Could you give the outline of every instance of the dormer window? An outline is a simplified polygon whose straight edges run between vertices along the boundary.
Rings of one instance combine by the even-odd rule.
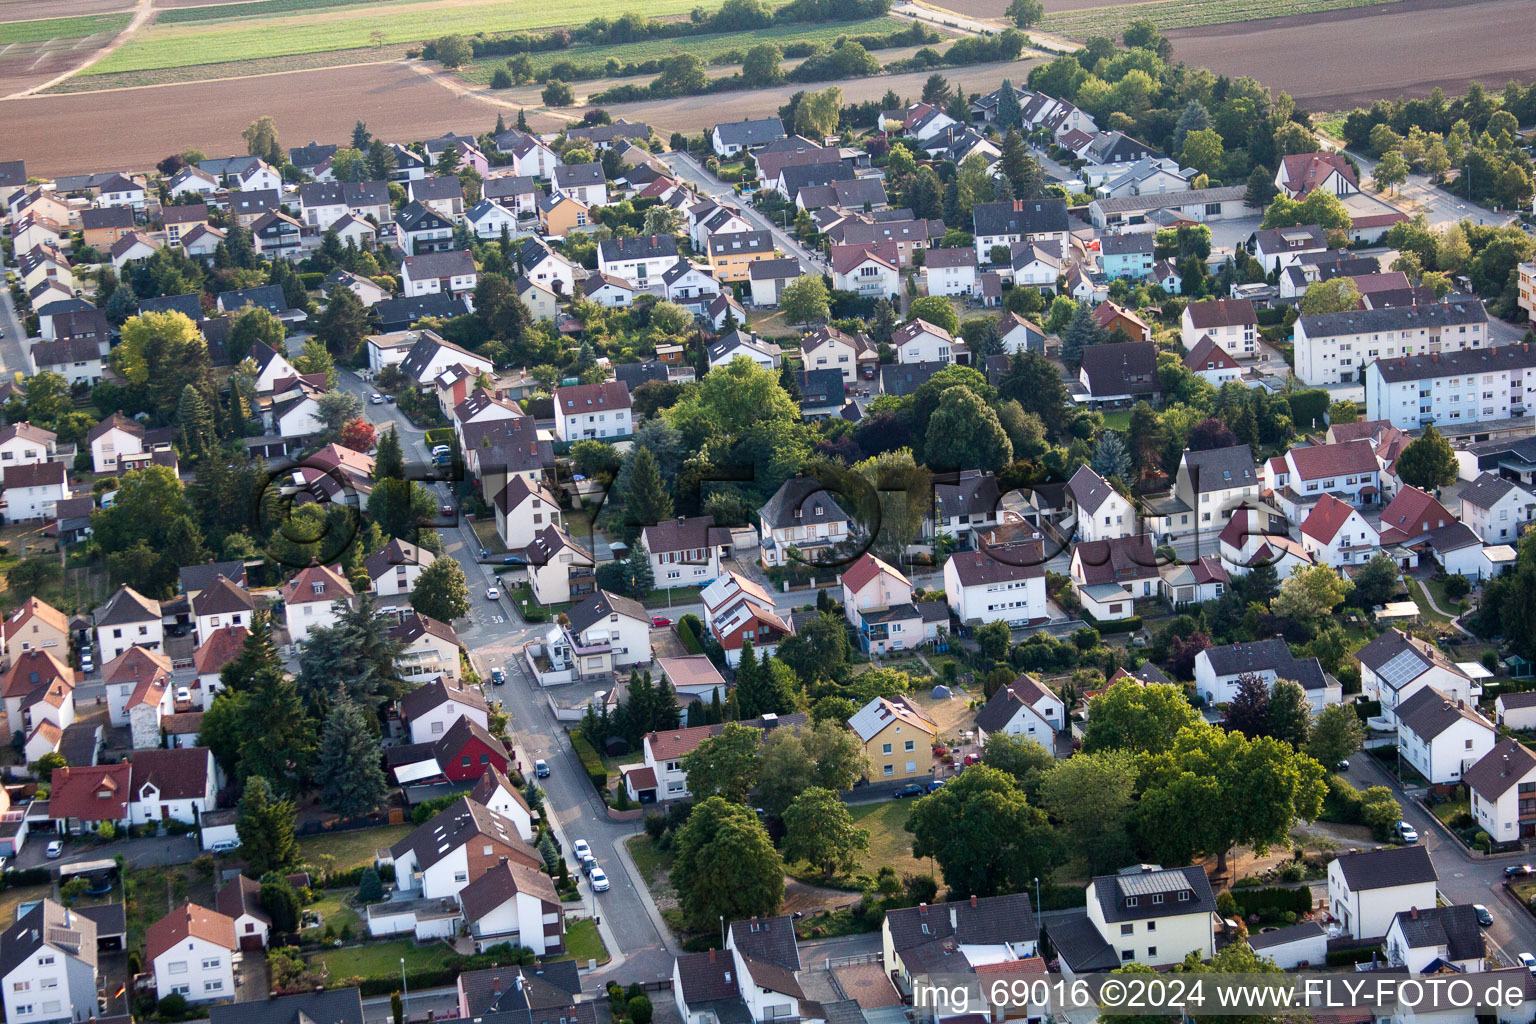
[[[1158,893],[1153,895],[1152,900],[1154,905],[1161,905],[1164,901],[1164,894]]]
[[[1134,907],[1138,905],[1138,897],[1132,896],[1126,898],[1126,908]]]
[[[325,585],[323,582],[315,582],[311,584],[312,592],[316,595],[320,595],[324,593]]]
[[[1190,892],[1186,890],[1178,892],[1178,900],[1181,902],[1185,902],[1189,900],[1190,896]]]

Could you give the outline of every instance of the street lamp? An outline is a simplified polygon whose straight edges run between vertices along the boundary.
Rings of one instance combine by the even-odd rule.
[[[408,1001],[408,992],[406,978],[405,960],[402,956],[399,960],[402,980],[402,1016],[405,1021],[409,1022]]]
[[[721,937],[722,949],[727,945],[725,928],[723,916],[721,914],[719,918],[721,927]]]

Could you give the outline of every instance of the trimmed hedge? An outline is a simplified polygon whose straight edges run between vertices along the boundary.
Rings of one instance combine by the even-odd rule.
[[[1081,613],[1084,621],[1095,628],[1101,634],[1116,634],[1134,632],[1142,628],[1143,622],[1142,617],[1138,615],[1121,620],[1113,620],[1101,622],[1085,610]]]
[[[1239,888],[1231,890],[1240,912],[1245,916],[1252,915],[1281,914],[1290,911],[1302,916],[1313,909],[1310,889],[1304,886],[1299,888],[1272,887],[1260,888]]]
[[[690,654],[700,654],[704,653],[699,633],[700,624],[696,616],[689,614],[683,616],[678,622],[676,628],[680,639]]]
[[[1333,950],[1326,953],[1325,961],[1328,966],[1342,966],[1369,962],[1380,950],[1379,944],[1355,949],[1349,949]]]
[[[0,876],[0,888],[5,888],[40,885],[51,883],[53,876],[51,869],[44,867],[38,867],[23,870],[9,871]]]
[[[573,748],[581,761],[594,787],[601,793],[606,792],[608,773],[601,758],[585,737],[578,733],[570,733]]]

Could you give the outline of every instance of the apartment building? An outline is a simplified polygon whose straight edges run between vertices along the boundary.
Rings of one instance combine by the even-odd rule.
[[[1536,387],[1536,352],[1525,344],[1378,359],[1367,365],[1364,372],[1366,419],[1387,421],[1402,430],[1416,430],[1433,422],[1441,432],[1467,433],[1471,425],[1523,417],[1527,408],[1527,397]]]
[[[1486,342],[1488,315],[1480,300],[1461,300],[1423,305],[1394,306],[1301,317],[1295,325],[1295,361],[1297,377],[1309,386],[1357,381],[1359,372],[1372,362],[1428,354],[1443,354],[1484,347]]]

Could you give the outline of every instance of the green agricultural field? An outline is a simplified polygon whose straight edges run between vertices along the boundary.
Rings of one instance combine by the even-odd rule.
[[[156,24],[188,23],[226,20],[239,18],[260,17],[368,4],[378,5],[380,0],[250,0],[250,2],[220,4],[197,7],[173,8],[162,11],[156,18]]]
[[[380,44],[414,43],[448,34],[498,33],[579,25],[599,15],[611,16],[617,12],[611,0],[580,0],[551,7],[522,0],[512,3],[471,0],[438,0],[430,3],[378,4],[337,8],[314,12],[185,24],[152,25],[84,73],[90,75],[153,70],[365,48]],[[651,17],[684,16],[697,7],[716,8],[721,0],[645,0],[644,13]]]
[[[1400,2],[1400,0],[1154,0],[1147,2],[1061,11],[1047,16],[1040,27],[1046,31],[1080,38],[1095,35],[1119,36],[1133,20],[1149,19],[1161,30],[1197,27]]]
[[[759,43],[772,42],[784,46],[792,43],[813,42],[830,43],[839,36],[883,35],[909,28],[911,23],[887,17],[815,26],[791,24],[744,32],[714,34],[601,46],[575,46],[564,50],[528,54],[534,72],[541,72],[558,61],[568,60],[580,65],[603,63],[611,58],[624,63],[640,63],[684,52],[694,53],[707,62],[716,56],[734,50],[744,51]],[[466,80],[487,86],[496,69],[506,67],[509,57],[500,56],[475,62],[460,73]]]
[[[54,39],[76,39],[104,33],[115,34],[127,26],[131,20],[131,14],[114,14],[0,23],[0,46],[15,43],[45,42]]]

